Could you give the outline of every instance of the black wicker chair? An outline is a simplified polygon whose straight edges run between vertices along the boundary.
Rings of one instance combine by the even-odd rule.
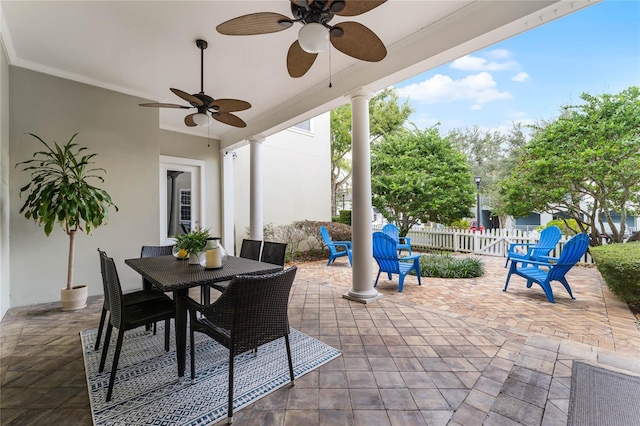
[[[284,337],[287,353],[291,383],[295,384],[289,338],[288,305],[290,291],[298,268],[294,266],[284,271],[273,274],[236,276],[218,299],[210,305],[202,305],[185,296],[186,303],[189,310],[190,324],[191,380],[195,382],[195,362],[194,331],[205,333],[222,345],[229,349],[229,370],[228,423],[233,421],[233,393],[234,357],[247,351],[254,350],[264,344]]]
[[[239,257],[260,261],[260,255],[261,251],[262,241],[257,240],[243,239],[241,248]]]
[[[111,371],[106,401],[110,401],[112,394],[120,354],[124,336],[124,332],[139,327],[149,325],[161,320],[165,320],[165,351],[169,351],[170,323],[170,318],[175,318],[175,305],[173,300],[163,294],[163,298],[143,301],[126,305],[114,261],[101,252],[101,257],[103,258],[108,295],[110,306],[110,315],[109,322],[106,332],[99,369],[103,373],[113,326],[118,329],[118,336]]]
[[[264,243],[261,260],[263,262],[284,266],[286,253],[287,243],[269,242],[265,241]]]
[[[110,302],[108,294],[104,260],[107,256],[105,252],[98,249],[100,260],[100,267],[103,285],[104,299],[102,311],[94,348],[94,350],[98,350],[99,348],[107,313],[110,311]],[[168,298],[169,297],[159,290],[155,290],[150,288],[124,294],[124,305],[130,305],[151,300],[155,300]]]

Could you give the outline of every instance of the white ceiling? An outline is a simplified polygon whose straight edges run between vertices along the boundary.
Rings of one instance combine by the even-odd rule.
[[[193,94],[200,90],[200,52],[194,43],[199,37],[209,42],[209,46],[205,53],[205,93],[215,98],[234,98],[249,101],[253,108],[236,113],[249,125],[241,130],[215,121],[209,128],[209,136],[220,139],[223,147],[235,145],[252,136],[266,136],[349,101],[346,94],[362,87],[377,90],[599,1],[518,0],[514,1],[392,0],[365,14],[349,18],[336,17],[330,22],[356,21],[366,25],[377,34],[387,47],[388,56],[379,63],[361,62],[331,48],[331,68],[328,51],[321,53],[307,74],[299,79],[290,78],[286,69],[286,55],[289,47],[296,38],[300,25],[274,34],[235,37],[218,34],[214,28],[222,22],[241,15],[258,12],[274,12],[291,16],[289,0],[229,1],[4,1],[0,2],[2,17],[1,34],[11,64],[160,102],[186,103],[169,91],[170,86]],[[148,114],[160,114],[160,126],[165,129],[208,136],[206,128],[189,128],[184,125],[185,110],[146,108]],[[331,69],[333,88],[328,87]]]

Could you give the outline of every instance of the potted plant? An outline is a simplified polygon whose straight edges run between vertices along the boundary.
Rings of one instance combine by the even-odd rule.
[[[185,254],[189,256],[189,264],[199,264],[198,255],[201,252],[205,250],[207,243],[207,239],[210,237],[208,229],[196,229],[184,234],[180,234],[173,237],[176,240],[175,247],[178,251],[178,257],[182,258],[186,256],[180,256],[180,251],[184,251]]]
[[[36,152],[31,160],[18,163],[16,167],[23,165],[22,171],[28,171],[32,174],[30,182],[20,189],[20,197],[25,193],[29,194],[20,211],[27,219],[33,219],[40,225],[44,225],[44,232],[49,237],[57,221],[69,237],[69,250],[66,288],[61,289],[62,310],[75,310],[85,307],[89,289],[84,285],[74,286],[73,279],[75,240],[77,231],[85,231],[88,235],[95,228],[107,223],[109,206],[118,209],[107,192],[90,184],[92,180],[105,181],[98,173],[106,171],[101,168],[89,168],[97,154],[82,154],[88,148],[79,146],[74,142],[77,132],[66,144],[61,146],[55,141],[52,147],[35,134],[29,134],[44,144],[45,150]]]

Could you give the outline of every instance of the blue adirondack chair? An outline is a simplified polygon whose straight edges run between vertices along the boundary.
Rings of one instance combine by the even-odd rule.
[[[349,260],[350,266],[352,265],[352,245],[350,241],[332,241],[327,230],[324,226],[320,226],[320,230],[322,238],[325,244],[330,250],[330,256],[327,265],[328,267],[337,258],[347,256]],[[341,248],[344,250],[340,251],[336,248]]]
[[[557,261],[535,261],[528,259],[521,260],[513,258],[503,291],[506,291],[512,274],[520,275],[527,280],[527,288],[530,288],[534,282],[541,286],[550,302],[554,304],[554,299],[552,289],[550,285],[551,281],[559,281],[566,289],[573,300],[574,298],[570,287],[565,277],[566,273],[578,262],[588,249],[589,242],[589,238],[587,234],[582,233],[577,235],[572,238],[565,244]],[[517,267],[517,263],[523,263],[522,267]],[[547,270],[540,268],[540,266],[548,268]]]
[[[396,242],[397,248],[400,252],[404,249],[408,250],[409,255],[412,255],[411,244],[411,237],[399,237],[399,231],[398,227],[394,224],[389,223],[383,226],[382,231],[385,234],[389,236]]]
[[[421,255],[414,255],[402,258],[398,258],[398,249],[397,244],[393,238],[382,232],[375,232],[373,235],[373,256],[380,268],[373,287],[377,286],[378,280],[382,272],[386,272],[390,281],[394,273],[399,275],[399,292],[403,292],[403,284],[405,276],[412,270],[416,271],[419,285],[421,285],[420,266],[419,259]]]
[[[545,261],[549,260],[548,255],[556,246],[561,237],[561,230],[555,226],[547,227],[541,232],[539,241],[536,243],[511,243],[509,249],[508,255],[505,264],[505,269],[508,265],[509,261],[515,259],[520,261],[529,259],[539,261]],[[515,248],[522,246],[527,247],[527,253],[519,253],[515,251]]]

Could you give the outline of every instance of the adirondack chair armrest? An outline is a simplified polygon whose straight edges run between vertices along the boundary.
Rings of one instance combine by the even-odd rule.
[[[352,249],[351,242],[332,242],[333,245],[337,248],[337,247],[341,247],[348,251],[349,251]]]
[[[536,244],[534,243],[510,243],[509,247],[509,251],[511,251],[517,246],[533,246]]]
[[[558,257],[548,256],[539,256],[536,258],[544,260],[548,262],[557,262],[559,258]]]
[[[401,261],[414,261],[415,259],[419,259],[421,255],[417,254],[415,255],[408,256],[406,257],[402,257],[397,260]]]
[[[402,244],[406,244],[410,245],[411,243],[411,237],[399,237],[399,242]]]
[[[554,267],[559,265],[556,263],[551,263],[547,262],[530,260],[526,259],[513,259],[513,262],[518,263],[528,264],[541,265],[539,266]]]

